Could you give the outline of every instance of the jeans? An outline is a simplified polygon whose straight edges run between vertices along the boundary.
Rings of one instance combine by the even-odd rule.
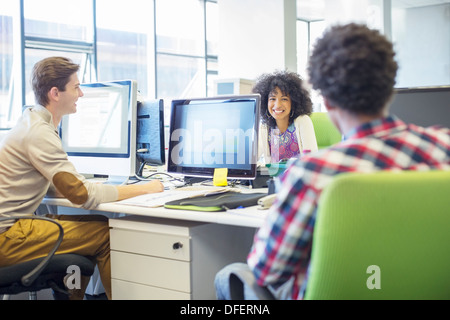
[[[215,281],[216,296],[218,300],[230,300],[230,290],[229,281],[230,275],[233,271],[240,270],[249,270],[249,266],[245,263],[232,263],[234,264],[227,265],[216,274]],[[292,278],[282,285],[275,288],[269,286],[269,289],[277,300],[287,300],[291,299],[291,293],[292,291],[294,278]],[[248,286],[244,284],[244,300],[258,300],[257,295]]]

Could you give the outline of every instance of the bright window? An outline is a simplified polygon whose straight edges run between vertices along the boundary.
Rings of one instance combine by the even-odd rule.
[[[74,2],[55,0],[26,0],[20,1],[0,0],[0,103],[0,128],[9,128],[16,122],[22,111],[22,104],[35,104],[30,82],[31,70],[37,61],[50,56],[59,55],[68,57],[80,65],[79,79],[84,82],[130,79],[136,79],[142,99],[163,98],[169,107],[172,98],[207,95],[213,79],[217,76],[218,49],[218,11],[217,0],[82,0]],[[19,14],[22,9],[24,18],[22,26]]]
[[[97,0],[97,54],[98,80],[103,81],[129,79],[137,80],[138,85],[138,89],[143,97],[154,97],[154,67],[155,63],[154,58],[154,6],[153,1],[143,0]]]
[[[206,81],[205,44],[204,3],[197,0],[156,0],[156,51],[157,96],[170,100],[181,97],[193,97],[206,95]]]
[[[12,88],[13,80],[13,10],[14,8],[10,1],[6,0],[0,0],[0,128],[10,128],[14,121],[12,110],[14,103]]]

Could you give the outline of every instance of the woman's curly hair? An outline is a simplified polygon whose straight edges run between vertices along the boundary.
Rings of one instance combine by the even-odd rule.
[[[346,25],[337,25],[330,28],[316,43],[309,61],[308,70],[310,81],[314,89],[319,90],[322,95],[330,101],[330,103],[356,114],[377,115],[387,103],[392,95],[398,66],[394,58],[395,54],[392,43],[376,30],[372,30],[361,24],[350,23]]]
[[[294,119],[301,115],[310,115],[312,112],[312,104],[309,93],[303,86],[303,81],[297,73],[288,71],[278,71],[278,70],[273,73],[266,73],[258,77],[255,85],[252,90],[253,93],[259,93],[261,96],[261,113],[262,122],[272,128],[276,128],[276,121],[270,114],[268,111],[268,102],[269,94],[273,92],[276,87],[278,87],[282,93],[289,96],[291,100],[291,113],[289,117],[289,124],[293,123]]]

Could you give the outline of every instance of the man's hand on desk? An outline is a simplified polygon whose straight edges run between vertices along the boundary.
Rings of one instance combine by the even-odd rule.
[[[118,191],[119,193],[118,200],[122,200],[133,197],[145,194],[161,192],[164,190],[164,186],[160,180],[153,180],[149,182],[142,184],[129,185],[117,186]]]
[[[164,190],[164,186],[160,179],[156,179],[142,185],[146,190],[145,194],[146,193],[150,193],[161,192]]]

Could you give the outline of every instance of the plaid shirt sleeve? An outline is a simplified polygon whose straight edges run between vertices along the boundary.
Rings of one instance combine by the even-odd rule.
[[[311,247],[312,234],[314,225],[316,208],[319,192],[313,186],[304,184],[307,179],[299,179],[299,177],[316,174],[300,163],[289,167],[282,179],[282,187],[278,195],[276,203],[272,206],[266,222],[256,235],[253,248],[248,257],[248,263],[255,274],[259,284],[264,285],[270,284],[274,286],[281,285],[293,276],[299,277],[303,280],[308,266]],[[294,286],[293,296],[298,295],[298,286]],[[297,283],[302,281],[294,281]]]

